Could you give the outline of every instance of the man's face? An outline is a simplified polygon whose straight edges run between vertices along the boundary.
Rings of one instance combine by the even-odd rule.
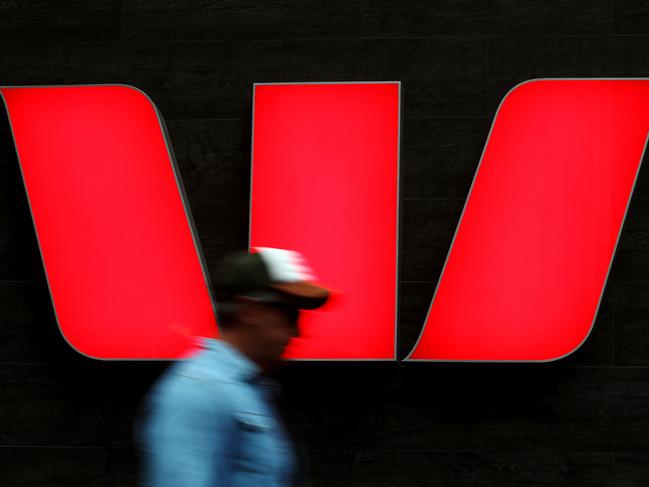
[[[293,306],[280,303],[263,303],[259,302],[252,305],[248,317],[250,324],[252,324],[251,331],[254,335],[254,339],[257,344],[259,355],[265,359],[269,364],[276,364],[281,361],[281,357],[291,338],[299,336],[298,320],[299,316],[299,310]]]

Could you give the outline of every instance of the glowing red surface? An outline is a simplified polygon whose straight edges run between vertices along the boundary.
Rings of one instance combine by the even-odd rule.
[[[339,84],[286,84],[255,85],[250,245],[295,249],[305,254],[321,281],[337,290],[333,300],[319,311],[304,311],[301,321],[301,336],[290,343],[286,353],[286,358],[333,359],[394,359],[395,353],[399,97],[399,83],[343,83]]]
[[[535,80],[520,85],[506,97],[498,113],[428,314],[423,333],[410,358],[417,360],[551,360],[570,354],[587,338],[596,315],[641,160],[649,128],[649,80]]]
[[[130,86],[88,86],[1,88],[8,112],[56,315],[61,331],[71,345],[81,353],[97,358],[176,358],[191,346],[191,335],[216,336],[216,325],[211,301],[163,133],[154,106],[142,92]]]
[[[636,179],[649,128],[649,80],[536,80],[520,85],[505,98],[496,117],[419,340],[408,360],[551,360],[570,354],[586,339],[595,318]],[[203,271],[155,108],[144,94],[130,86],[88,86],[0,88],[6,102],[56,315],[63,335],[80,352],[96,358],[177,358],[188,352],[191,335],[216,336],[216,323]],[[290,343],[287,359],[393,359],[395,339],[399,89],[396,83],[257,85],[255,91],[253,166],[250,246],[272,246],[301,250],[322,280],[338,291],[323,311],[304,312],[301,337]]]

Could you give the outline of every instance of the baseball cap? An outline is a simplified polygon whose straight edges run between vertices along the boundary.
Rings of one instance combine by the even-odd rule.
[[[218,265],[213,282],[218,301],[231,301],[237,296],[251,297],[262,301],[289,304],[301,309],[314,309],[323,305],[329,297],[330,291],[321,285],[301,253],[292,250],[264,247],[252,247],[251,252],[240,250],[228,253]]]

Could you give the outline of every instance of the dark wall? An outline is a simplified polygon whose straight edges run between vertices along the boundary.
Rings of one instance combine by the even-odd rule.
[[[402,109],[399,349],[402,358],[410,349],[422,325],[499,101],[514,84],[533,77],[649,77],[649,3],[641,1],[601,0],[387,1],[310,0],[204,1],[129,1],[93,0],[62,2],[1,0],[0,11],[0,85],[123,83],[135,85],[149,94],[165,117],[208,264],[211,268],[225,251],[247,245],[252,82],[402,80]],[[592,335],[578,352],[561,361],[545,364],[290,363],[285,370],[286,407],[308,450],[311,486],[520,486],[640,486],[649,483],[649,171],[643,164]],[[167,364],[99,362],[81,357],[66,345],[56,326],[26,199],[5,119],[0,126],[0,485],[135,486],[138,460],[131,441],[132,422],[142,394]]]

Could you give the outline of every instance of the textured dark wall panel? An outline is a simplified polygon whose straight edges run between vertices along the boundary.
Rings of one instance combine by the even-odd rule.
[[[19,485],[23,486],[38,485],[46,485],[52,487],[75,485],[91,487],[103,487],[105,467],[105,452],[103,448],[37,447],[14,448],[8,447],[0,447],[0,462],[6,470],[0,475],[1,485]]]
[[[152,98],[164,116],[208,266],[212,269],[222,254],[247,244],[252,82],[398,80],[402,82],[399,323],[399,357],[405,357],[419,334],[500,99],[517,83],[535,77],[649,76],[649,5],[640,0],[408,1],[367,0],[355,1],[125,1],[43,2],[11,0],[0,3],[0,85],[122,83],[138,86]],[[289,363],[281,375],[286,385],[285,407],[308,455],[311,486],[645,486],[649,479],[649,169],[644,161],[594,328],[583,347],[562,361],[546,364]],[[131,433],[140,399],[167,364],[97,362],[85,358],[69,348],[57,329],[20,175],[4,112],[0,117],[0,485],[136,486],[138,459]]]
[[[90,41],[103,40],[118,40],[121,35],[121,0],[71,0],[64,2],[28,0],[3,0],[0,4],[0,40],[30,40],[37,39],[44,42],[48,42],[54,39],[58,40]]]

